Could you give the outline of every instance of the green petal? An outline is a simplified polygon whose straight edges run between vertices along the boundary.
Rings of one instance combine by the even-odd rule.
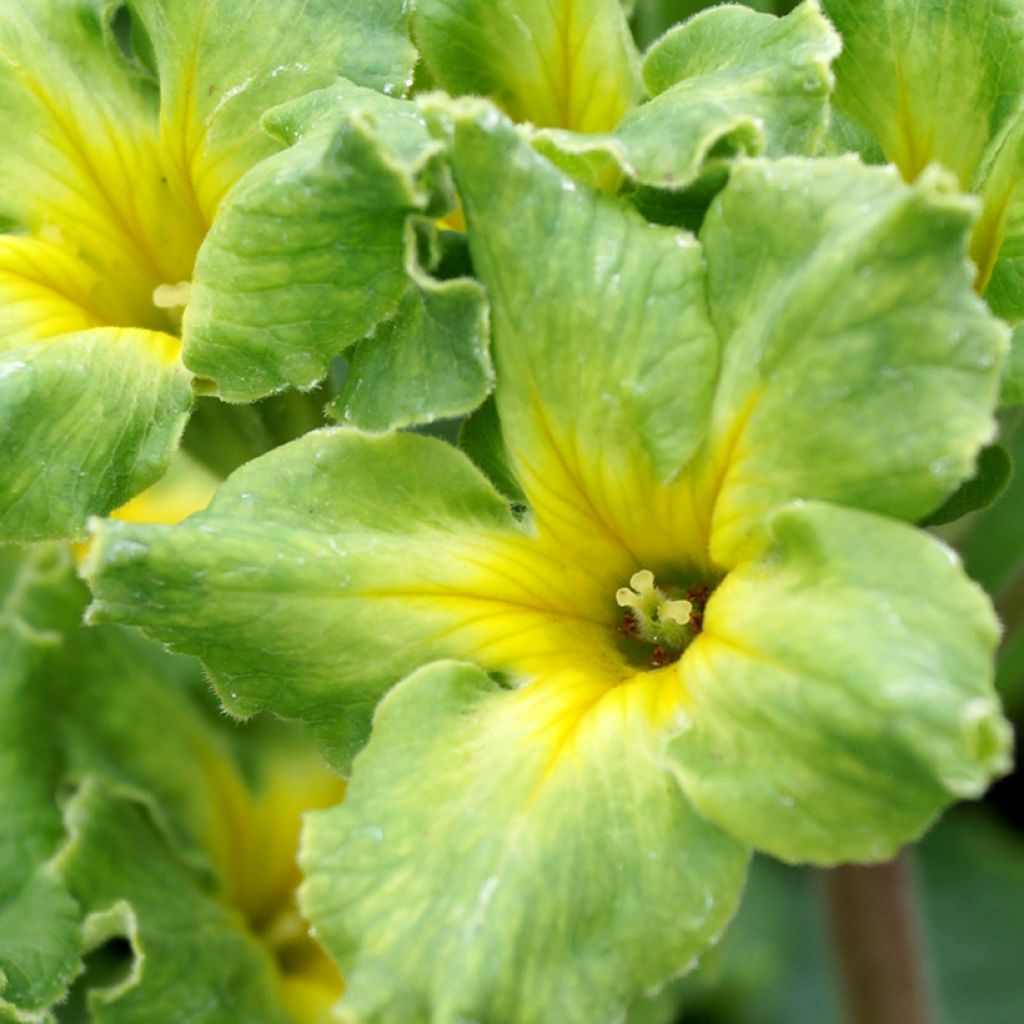
[[[642,69],[652,100],[626,114],[611,133],[596,137],[556,131],[538,132],[533,143],[558,162],[558,153],[615,161],[619,176],[638,184],[676,190],[692,184],[700,175],[727,167],[737,155],[811,154],[825,131],[832,80],[829,65],[839,51],[839,40],[815,2],[807,2],[782,20],[735,6],[713,9],[668,32],[647,52]],[[608,168],[591,173],[596,184],[608,179]]]
[[[656,481],[674,478],[702,440],[717,365],[718,343],[706,313],[704,261],[699,247],[688,233],[652,226],[621,202],[597,194],[559,172],[518,138],[512,126],[487,105],[464,102],[450,111],[455,124],[452,161],[466,213],[474,269],[487,289],[492,306],[493,346],[498,378],[496,400],[513,467],[538,516],[549,528],[578,533],[582,525],[617,538],[627,533],[633,507]]]
[[[369,1024],[449,1024],[468,1020],[523,1024],[601,1024],[620,1019],[628,1001],[687,968],[722,929],[734,910],[746,868],[746,850],[697,817],[658,762],[658,743],[643,714],[633,715],[621,691],[570,734],[548,728],[543,687],[506,692],[475,667],[448,663],[423,670],[396,687],[380,705],[370,746],[360,755],[343,805],[311,816],[303,848],[305,906],[322,940],[340,962],[348,987],[342,1006]]]
[[[232,401],[250,400],[290,385],[305,388],[324,376],[332,358],[392,313],[409,284],[405,261],[407,215],[443,205],[438,150],[411,105],[344,82],[273,112],[267,126],[291,146],[257,165],[231,191],[198,254],[184,328],[184,360],[191,370],[217,381],[222,397]]]
[[[609,130],[642,95],[636,51],[619,0],[418,0],[411,24],[421,54],[438,83],[454,95],[475,94],[490,97],[515,120],[587,132]]]
[[[1015,0],[975,0],[966,4],[885,0],[870,5],[854,0],[826,0],[826,9],[843,36],[843,54],[837,65],[836,105],[877,137],[884,151],[909,181],[917,177],[927,164],[935,160],[954,172],[962,188],[981,195],[986,206],[972,243],[980,290],[987,288],[1008,230],[1020,222],[1021,182],[1024,175],[1024,125],[1018,105],[1010,100],[1024,91],[1024,12]],[[1001,279],[994,296],[1000,311],[1016,320],[1024,314],[1024,292],[1007,293],[1007,276],[1016,277],[1012,265],[998,270]]]
[[[436,596],[445,583],[446,550],[458,530],[510,532],[514,523],[505,504],[463,456],[442,442],[412,435],[371,436],[342,429],[316,432],[241,468],[221,489],[208,509],[174,528],[102,521],[86,569],[97,598],[90,617],[136,624],[177,649],[200,656],[213,673],[222,699],[231,711],[245,716],[265,707],[309,722],[340,765],[365,740],[374,704],[388,686],[424,662],[453,652],[450,631],[459,614]],[[416,588],[433,592],[417,598]]]
[[[64,630],[73,626],[80,612],[81,588],[69,583],[70,557],[61,548],[45,546],[24,554],[10,547],[0,547],[0,803],[0,991],[0,1019],[37,1022],[46,1019],[46,1008],[64,996],[78,969],[80,948],[78,908],[46,862],[55,854],[63,833],[62,819],[52,798],[61,765],[49,729],[54,709],[36,674],[41,664],[62,642]]]
[[[95,947],[116,936],[130,941],[135,962],[125,978],[112,986],[92,991],[88,999],[90,1019],[100,1024],[175,1024],[199,1020],[213,1024],[236,1024],[240,1019],[258,1024],[289,1024],[290,1019],[281,1006],[277,980],[270,957],[246,931],[240,916],[205,892],[171,849],[144,807],[126,792],[94,782],[86,782],[70,802],[66,814],[71,837],[57,864],[62,876],[88,916],[85,935]]]
[[[1010,733],[992,687],[992,657],[999,635],[989,601],[963,574],[950,550],[914,528],[862,513],[821,504],[797,504],[778,511],[769,522],[770,539],[762,552],[730,573],[707,605],[704,632],[684,655],[680,673],[693,701],[690,727],[671,743],[670,751],[684,789],[701,814],[752,845],[785,860],[824,863],[886,859],[922,832],[953,799],[978,796],[992,778],[1010,768]]]
[[[5,352],[0,358],[0,436],[4,437],[5,455],[0,465],[0,537],[19,541],[82,536],[88,515],[112,511],[162,476],[176,447],[193,400],[189,377],[177,359],[177,343],[168,336],[147,331],[113,328],[100,328]]]
[[[451,280],[435,280],[407,254],[408,271],[414,283],[402,298],[393,318],[385,322],[350,352],[347,378],[329,412],[338,420],[371,431],[381,431],[467,415],[480,405],[494,386],[494,373],[489,354],[490,336],[489,309],[485,291],[473,278],[461,277]]]
[[[278,148],[260,126],[261,114],[282,102],[330,85],[342,75],[363,86],[402,93],[411,74],[414,54],[406,32],[402,0],[367,0],[340,6],[332,0],[154,0],[131,0],[131,6],[144,28],[160,82],[162,131],[170,159],[193,177],[196,198],[208,221],[228,187],[252,165]]]
[[[990,438],[1007,331],[973,294],[966,249],[974,205],[956,194],[946,176],[928,173],[914,186],[903,185],[891,170],[866,168],[851,158],[750,162],[738,166],[708,214],[701,234],[710,270],[708,292],[712,318],[724,343],[724,354],[706,453],[711,484],[718,494],[712,529],[712,556],[728,566],[760,519],[775,506],[793,498],[818,498],[916,520],[933,510],[973,469],[978,447]]]

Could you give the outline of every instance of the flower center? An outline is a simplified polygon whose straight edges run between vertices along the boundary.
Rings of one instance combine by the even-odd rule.
[[[650,570],[642,569],[630,577],[629,586],[620,588],[616,593],[616,602],[624,611],[620,631],[627,638],[646,647],[651,667],[660,667],[675,662],[702,628],[704,608],[710,595],[710,588],[701,583],[693,584],[683,591],[675,587],[656,587],[654,574]]]

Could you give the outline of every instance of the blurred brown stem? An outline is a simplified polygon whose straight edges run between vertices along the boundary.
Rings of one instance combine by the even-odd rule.
[[[875,866],[849,865],[823,872],[826,898],[831,928],[850,1024],[929,1024],[933,1022],[912,894],[912,883],[905,855],[901,854],[892,862]]]

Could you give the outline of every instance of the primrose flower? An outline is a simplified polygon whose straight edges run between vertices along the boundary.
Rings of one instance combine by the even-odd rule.
[[[264,723],[244,730],[216,714],[196,663],[168,655],[120,627],[84,629],[79,622],[86,597],[66,546],[44,545],[23,552],[8,546],[0,550],[0,654],[0,739],[5,756],[0,767],[0,813],[5,825],[0,841],[0,1007],[20,1020],[47,1020],[53,1004],[71,1000],[122,1020],[165,1020],[168,1005],[182,1012],[232,1014],[267,1024],[321,1024],[344,988],[339,973],[309,932],[296,904],[298,839],[303,811],[337,803],[344,785],[295,731]],[[170,497],[170,512],[190,500],[188,474],[172,469],[184,493],[149,496],[146,515]]]
[[[400,1],[370,5],[301,0],[26,0],[0,9],[0,296],[0,431],[6,443],[0,471],[0,541],[81,537],[87,514],[107,514],[152,484],[168,466],[197,391],[243,402],[321,379],[334,356],[391,312],[409,286],[405,265],[405,218],[432,200],[421,180],[431,140],[404,104],[383,94],[403,92],[415,57],[404,30]],[[376,135],[404,127],[400,157]]]
[[[537,147],[568,172],[610,193],[625,186],[663,193],[635,197],[663,210],[673,203],[672,195],[688,188],[704,175],[724,170],[736,156],[813,155],[829,121],[830,62],[839,54],[839,39],[815,0],[807,0],[782,19],[733,4],[705,11],[662,35],[641,58],[618,0],[434,0],[417,0],[411,19],[412,34],[429,73],[451,94],[486,96],[523,127]]]
[[[307,721],[340,767],[359,751],[344,805],[313,816],[304,841],[304,908],[345,975],[352,1019],[399,1024],[477,1020],[582,1024],[618,1020],[628,1002],[686,968],[723,929],[738,902],[750,849],[817,864],[886,858],[919,834],[953,798],[977,795],[1007,765],[1009,736],[990,682],[998,628],[988,602],[942,544],[898,519],[920,519],[970,474],[979,445],[989,437],[1007,333],[973,293],[966,246],[975,208],[939,173],[911,185],[852,159],[739,162],[709,210],[699,237],[647,223],[625,204],[577,183],[539,156],[489,103],[432,99],[424,108],[449,144],[476,272],[491,297],[496,398],[465,424],[460,444],[475,460],[434,438],[341,429],[313,433],[246,466],[225,483],[207,510],[174,527],[100,522],[85,571],[96,596],[90,617],[128,622],[205,661],[228,708],[242,715],[263,707]]]

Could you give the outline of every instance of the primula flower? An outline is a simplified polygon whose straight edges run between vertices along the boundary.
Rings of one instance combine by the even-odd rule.
[[[0,778],[0,1008],[16,1020],[50,1020],[53,1004],[70,999],[90,1019],[117,1021],[166,1020],[170,1011],[228,1024],[239,1019],[266,1024],[321,1024],[344,988],[339,973],[309,933],[296,905],[298,838],[303,811],[337,803],[345,787],[301,737],[267,723],[243,730],[216,715],[195,662],[172,657],[118,626],[85,630],[79,622],[86,598],[66,546],[42,545],[25,552],[0,548],[0,681],[2,762]],[[121,514],[136,520],[174,521],[183,509],[196,506],[207,481],[179,461],[162,482]]]
[[[737,155],[812,155],[827,127],[832,61],[840,51],[839,39],[815,0],[807,0],[782,19],[732,3],[702,13],[662,35],[641,58],[629,29],[621,0],[417,0],[411,19],[412,33],[425,65],[436,82],[451,94],[487,96],[514,120],[525,125],[535,145],[570,173],[607,191],[640,189],[639,202],[664,209],[674,204],[673,194],[689,188],[703,176],[722,172]]]
[[[154,482],[166,468],[198,390],[245,402],[291,386],[307,387],[323,376],[333,357],[390,313],[410,286],[405,266],[406,217],[430,204],[430,138],[402,104],[383,95],[405,91],[414,59],[400,0],[339,6],[327,0],[26,0],[0,9],[0,331],[0,429],[6,452],[0,471],[0,540],[81,537],[88,513],[107,514]],[[298,111],[285,102],[312,96]]]
[[[508,493],[503,497],[465,455],[436,439],[341,429],[314,433],[239,470],[204,512],[173,528],[101,523],[85,570],[97,597],[90,616],[139,624],[168,645],[203,657],[231,711],[271,710],[307,720],[340,766],[361,748],[376,707],[370,744],[356,759],[345,804],[312,817],[304,847],[304,907],[346,976],[350,1019],[405,1024],[478,1021],[585,1024],[619,1019],[626,1003],[684,969],[721,931],[736,906],[751,847],[790,861],[879,860],[919,834],[953,798],[977,795],[1008,762],[1008,733],[990,682],[998,629],[989,604],[945,546],[906,523],[931,511],[971,470],[979,445],[989,437],[1006,332],[973,293],[966,244],[975,208],[939,173],[912,185],[851,159],[740,162],[707,214],[700,236],[650,225],[624,204],[578,184],[539,156],[488,103],[433,100],[425,107],[449,139],[475,269],[492,300],[496,399],[464,427],[463,445]]]
[[[1016,0],[981,0],[969,4],[913,3],[908,0],[827,0],[826,8],[843,35],[843,57],[837,62],[836,120],[830,133],[829,149],[856,150],[872,161],[891,160],[909,182],[935,162],[954,173],[962,189],[980,196],[984,207],[972,233],[971,254],[977,266],[975,286],[995,312],[1015,327],[1014,343],[1004,376],[1003,399],[1007,404],[1024,402],[1024,122],[1018,109],[1024,89],[1024,7]]]

